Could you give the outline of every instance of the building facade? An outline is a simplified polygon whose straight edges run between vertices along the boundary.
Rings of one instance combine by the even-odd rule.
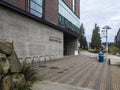
[[[16,53],[18,54],[19,58],[34,57],[42,57],[42,56],[47,59],[54,58],[60,58],[64,56],[65,55],[73,55],[75,51],[76,49],[77,51],[77,43],[79,34],[80,20],[80,0],[0,0],[0,38],[7,39],[12,39],[14,42]]]
[[[117,34],[115,38],[115,44],[119,49],[120,47],[120,29],[119,29]]]

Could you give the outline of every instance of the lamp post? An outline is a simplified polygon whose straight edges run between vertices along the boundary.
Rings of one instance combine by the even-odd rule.
[[[108,52],[108,29],[111,29],[111,27],[106,25],[107,26],[105,26],[101,29],[105,29],[106,31],[106,58],[107,60]]]

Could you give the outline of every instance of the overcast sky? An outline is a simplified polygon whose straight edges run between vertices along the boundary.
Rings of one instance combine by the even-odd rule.
[[[108,41],[110,42],[114,42],[114,38],[117,33],[119,28],[120,28],[120,0],[86,0],[88,1],[84,0],[79,0],[81,1],[80,4],[81,2],[80,6],[81,4],[80,9],[81,9],[80,12],[80,18],[81,24],[82,22],[85,28],[85,33],[87,34],[85,34],[87,38],[87,42],[88,40],[90,43],[91,39],[92,33],[95,23],[97,23],[98,27],[99,25],[101,30],[103,26],[108,25],[112,28],[112,29],[108,31]],[[105,41],[105,38],[103,38],[102,41]]]

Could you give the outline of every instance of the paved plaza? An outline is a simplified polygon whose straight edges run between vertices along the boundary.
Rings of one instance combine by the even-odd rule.
[[[106,61],[103,63],[98,62],[98,60],[97,59],[93,57],[89,57],[89,55],[85,55],[81,54],[78,56],[67,56],[61,59],[47,62],[43,62],[40,64],[34,64],[34,66],[38,71],[38,75],[40,78],[41,76],[43,80],[48,81],[64,84],[78,87],[91,89],[100,90],[120,90],[120,66],[113,66],[109,65],[107,61]],[[47,90],[46,88],[45,90]],[[56,90],[58,90],[57,88]]]

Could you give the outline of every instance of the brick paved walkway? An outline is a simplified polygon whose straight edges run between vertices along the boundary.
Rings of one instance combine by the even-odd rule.
[[[81,55],[79,56],[68,56],[62,59],[55,61],[41,63],[40,65],[36,64],[35,63],[34,67],[37,68],[39,76],[43,78],[43,80],[44,80],[55,82],[76,86],[86,88],[100,90],[120,90],[120,66],[110,66],[107,62],[101,63],[100,63],[94,58],[90,58],[87,56]]]

